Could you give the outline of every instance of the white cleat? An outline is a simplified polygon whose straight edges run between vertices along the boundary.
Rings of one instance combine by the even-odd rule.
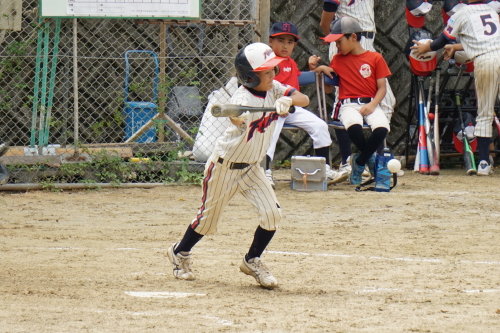
[[[185,280],[194,280],[195,277],[190,267],[190,254],[186,254],[184,255],[180,253],[174,255],[174,249],[177,247],[178,243],[174,243],[167,251],[166,255],[169,260],[173,266],[173,274],[175,278]]]
[[[340,171],[333,170],[327,163],[325,166],[325,168],[326,180],[328,185],[338,183],[345,181],[349,177],[349,173],[346,170]]]
[[[275,184],[273,180],[272,170],[268,169],[266,171],[265,169],[265,174],[267,179],[271,185],[274,190],[275,188]]]
[[[339,171],[344,171],[350,174],[352,169],[350,163],[350,155],[347,159],[345,164],[341,164],[339,168]]]
[[[488,162],[484,160],[481,160],[478,166],[477,175],[480,176],[488,176],[493,174],[493,171],[490,164],[488,164]]]
[[[254,258],[249,260],[249,262],[246,261],[245,257],[244,257],[240,266],[240,270],[245,274],[253,276],[260,285],[265,288],[270,289],[276,288],[278,286],[278,282],[276,278],[269,272],[268,268],[264,265],[259,257]]]

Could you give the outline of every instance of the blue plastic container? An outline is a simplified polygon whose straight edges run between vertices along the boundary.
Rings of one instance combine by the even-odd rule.
[[[146,123],[157,114],[157,104],[150,102],[126,102],[124,107],[125,123],[125,133],[126,139],[130,138],[137,131]],[[138,138],[135,142],[142,143],[150,143],[156,141],[156,126],[153,125],[152,127],[148,129],[145,133]]]
[[[124,104],[125,126],[125,141],[129,138],[158,113],[158,105],[152,102],[136,101],[129,101],[129,88],[130,70],[129,55],[132,53],[140,53],[151,56],[155,64],[154,82],[153,91],[153,101],[157,101],[159,78],[159,65],[157,56],[153,51],[137,50],[130,50],[125,53],[125,61],[126,65],[125,72],[125,85]],[[154,124],[134,142],[145,143],[156,142],[156,127]]]

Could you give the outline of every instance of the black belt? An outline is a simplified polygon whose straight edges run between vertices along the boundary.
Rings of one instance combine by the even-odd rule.
[[[230,162],[228,166],[229,166],[229,169],[244,169],[250,166],[250,164],[246,163],[240,163]],[[219,157],[218,159],[218,163],[223,164],[224,164],[224,159],[223,159]]]
[[[368,97],[361,97],[357,98],[352,98],[342,99],[340,102],[343,104],[353,103],[362,104],[366,104],[371,102],[372,100],[372,98]]]
[[[375,32],[361,32],[361,36],[363,36],[369,39],[373,39],[375,35]]]

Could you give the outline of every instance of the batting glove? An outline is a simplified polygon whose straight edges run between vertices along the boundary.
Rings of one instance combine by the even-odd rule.
[[[249,114],[249,113],[250,112],[246,111],[244,112],[238,116],[229,117],[233,120],[239,122],[245,122]]]
[[[285,115],[289,112],[289,108],[292,106],[293,102],[291,98],[283,96],[276,100],[274,106],[276,109],[276,113],[279,115]]]

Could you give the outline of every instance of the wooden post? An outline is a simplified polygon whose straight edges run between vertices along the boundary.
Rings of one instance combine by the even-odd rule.
[[[259,6],[258,11],[259,9],[259,25],[258,29],[261,36],[260,38],[260,42],[265,43],[267,44],[269,39],[270,21],[270,0],[260,0]]]
[[[166,63],[166,46],[167,48],[166,39],[166,24],[162,23],[160,26],[160,32],[159,37],[160,41],[159,45],[160,49],[160,53],[159,55],[160,59],[159,66],[160,64],[159,79],[158,104],[158,111],[161,116],[165,113],[166,97],[165,91]],[[165,138],[164,139],[165,124],[161,121],[158,130],[158,142],[164,142]],[[160,122],[162,118],[163,120],[163,117],[160,117]]]

